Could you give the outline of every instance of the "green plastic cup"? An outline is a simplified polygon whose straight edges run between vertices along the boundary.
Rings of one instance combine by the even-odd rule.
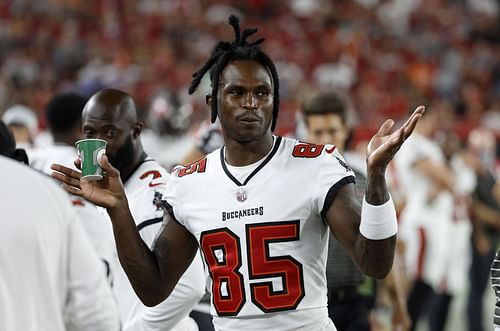
[[[100,159],[103,154],[105,154],[106,149],[107,141],[100,139],[84,139],[78,141],[75,143],[81,163],[82,178],[91,181],[95,181],[99,180],[103,178],[103,172],[100,163]]]

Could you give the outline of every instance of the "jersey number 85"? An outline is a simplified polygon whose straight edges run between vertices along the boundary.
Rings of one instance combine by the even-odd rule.
[[[248,262],[249,280],[258,280],[250,284],[251,301],[265,313],[295,309],[304,297],[303,265],[290,255],[278,256],[270,256],[269,249],[269,244],[299,240],[300,221],[288,221],[286,222],[270,222],[246,225],[247,258]],[[200,239],[201,247],[207,263],[212,280],[212,296],[214,306],[219,316],[236,316],[247,300],[245,293],[244,278],[239,270],[242,264],[240,238],[227,228],[203,232]],[[272,281],[257,281],[261,278],[281,278],[282,290],[274,290]]]

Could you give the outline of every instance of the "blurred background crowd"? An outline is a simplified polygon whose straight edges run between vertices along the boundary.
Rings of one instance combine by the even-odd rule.
[[[210,81],[206,76],[198,92],[191,96],[186,93],[193,74],[208,57],[215,42],[232,38],[226,22],[230,13],[241,17],[244,27],[259,26],[259,34],[267,39],[262,48],[276,63],[280,79],[281,108],[276,133],[308,139],[300,109],[304,101],[318,91],[336,90],[346,96],[349,110],[348,123],[353,130],[349,147],[354,149],[366,142],[385,119],[403,120],[418,104],[425,104],[429,112],[435,112],[427,138],[439,144],[444,161],[451,169],[453,156],[459,156],[473,173],[474,180],[463,198],[472,214],[464,216],[470,226],[462,239],[471,243],[463,274],[471,283],[463,283],[464,288],[477,287],[477,293],[468,295],[462,308],[481,305],[492,259],[499,242],[500,226],[500,185],[496,184],[500,152],[500,2],[495,0],[230,0],[0,0],[0,117],[11,127],[25,126],[28,130],[14,132],[19,147],[42,148],[53,142],[47,131],[46,107],[50,99],[61,93],[74,92],[87,97],[106,87],[121,89],[134,97],[141,120],[146,124],[143,140],[145,150],[167,168],[188,159],[192,148],[208,143],[207,126],[209,114],[204,97],[210,90]],[[469,331],[482,313],[489,324],[494,303],[490,295],[487,307],[468,312]],[[409,190],[398,192],[394,189],[395,201],[408,199]]]
[[[500,112],[499,2],[494,0],[334,0],[268,0],[237,1],[233,0],[105,0],[101,1],[63,0],[4,0],[0,4],[0,112],[15,104],[26,105],[36,112],[40,121],[37,129],[45,129],[45,124],[40,112],[54,93],[70,90],[89,95],[107,85],[122,89],[133,95],[143,116],[154,110],[156,116],[166,116],[161,107],[151,108],[152,99],[166,91],[177,94],[182,102],[189,102],[193,107],[192,122],[196,123],[206,116],[203,91],[187,99],[187,88],[192,75],[207,56],[216,40],[227,38],[231,34],[225,26],[229,12],[239,14],[247,26],[258,26],[262,35],[267,38],[264,49],[277,64],[281,79],[282,103],[278,133],[292,131],[295,124],[295,111],[302,98],[312,89],[333,87],[347,90],[353,98],[354,121],[362,135],[377,127],[383,117],[402,118],[414,105],[422,103],[447,109],[450,123],[462,137],[473,127],[481,123],[500,133]]]

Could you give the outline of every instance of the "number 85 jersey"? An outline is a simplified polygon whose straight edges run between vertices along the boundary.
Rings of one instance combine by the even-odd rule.
[[[219,330],[310,330],[327,319],[327,291],[325,269],[327,254],[328,227],[322,218],[339,189],[344,185],[354,182],[354,175],[333,145],[313,145],[287,138],[275,137],[272,151],[257,163],[244,167],[231,167],[224,161],[224,148],[218,149],[204,158],[182,168],[178,168],[172,173],[165,197],[176,220],[195,236],[200,246],[209,275],[209,286],[212,296],[211,300],[215,326]]]

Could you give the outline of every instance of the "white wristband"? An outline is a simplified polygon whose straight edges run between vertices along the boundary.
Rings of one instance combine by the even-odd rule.
[[[395,208],[391,196],[388,201],[381,205],[376,206],[368,203],[365,198],[363,199],[360,224],[359,229],[360,233],[366,238],[372,240],[380,240],[389,238],[397,234],[398,226]]]

